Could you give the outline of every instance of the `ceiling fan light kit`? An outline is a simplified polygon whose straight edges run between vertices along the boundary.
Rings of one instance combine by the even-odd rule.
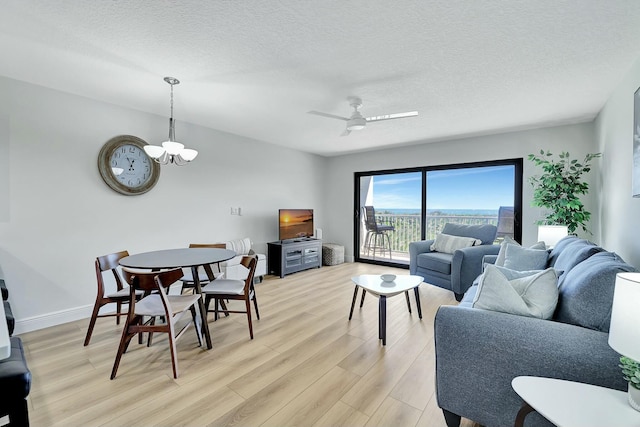
[[[363,117],[359,110],[362,105],[361,98],[351,96],[346,99],[354,110],[350,117],[343,117],[317,111],[308,111],[309,114],[346,121],[346,130],[340,135],[345,136],[349,135],[351,131],[361,130],[365,128],[368,122],[372,122],[402,118],[413,117],[418,115],[417,111],[390,114],[368,117]]]
[[[162,146],[148,145],[144,146],[145,151],[154,161],[163,165],[170,164],[175,164],[181,166],[194,160],[198,153],[196,150],[185,148],[184,144],[175,141],[175,122],[173,118],[173,86],[179,84],[179,80],[173,77],[165,77],[164,81],[170,84],[171,88],[169,130],[169,135],[168,140],[162,143]]]

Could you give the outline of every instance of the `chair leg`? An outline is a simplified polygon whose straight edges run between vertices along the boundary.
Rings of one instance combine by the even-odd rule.
[[[129,333],[128,329],[130,325],[137,325],[140,321],[140,317],[136,316],[130,323],[128,316],[123,330],[121,339],[117,353],[112,370],[110,379],[112,380],[115,378],[122,356],[126,351],[131,340],[134,334]]]
[[[384,242],[386,236],[387,244],[388,244],[389,256],[390,260],[392,259],[391,244],[389,235],[385,232],[384,234],[383,232],[383,245],[384,247]]]
[[[251,305],[248,296],[245,300],[246,311],[249,329],[250,334],[250,338],[253,339],[252,321],[251,316]]]
[[[91,337],[101,306],[98,301],[96,301],[92,314],[86,335],[84,343],[84,346],[87,346],[89,344]]]
[[[168,322],[171,322],[169,326],[169,343],[171,354],[172,363],[172,367],[174,379],[178,379],[178,370],[177,353],[176,342],[174,334],[174,330],[171,319],[168,319]]]
[[[147,347],[150,347],[152,344],[152,340],[153,332],[149,332],[147,344]],[[155,325],[155,316],[149,320],[149,324],[151,325]]]
[[[199,346],[202,346],[202,333],[200,323],[198,320],[197,310],[196,312],[195,306],[191,306],[190,309],[192,316],[193,321],[196,331],[199,343]]]
[[[120,323],[120,315],[119,315],[122,311],[122,303],[121,301],[117,301],[116,304],[117,307],[116,308],[118,314],[116,316],[116,324],[119,325]]]
[[[254,306],[256,313],[257,319],[260,320],[260,317],[258,307],[257,299],[256,294],[254,289],[253,296],[253,300]]]

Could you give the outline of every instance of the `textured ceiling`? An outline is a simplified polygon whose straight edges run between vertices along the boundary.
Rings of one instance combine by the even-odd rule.
[[[181,120],[321,155],[332,155],[384,147],[590,120],[595,116],[626,72],[640,56],[640,0],[506,0],[502,1],[450,0],[260,0],[170,1],[4,0],[0,17],[0,75],[168,117],[169,87],[161,78],[173,75],[181,80],[174,93],[178,140]],[[346,99],[350,94],[362,97],[365,117],[416,110],[418,117],[373,123],[347,137],[341,137],[345,122],[307,114],[310,109],[347,117],[351,111]]]

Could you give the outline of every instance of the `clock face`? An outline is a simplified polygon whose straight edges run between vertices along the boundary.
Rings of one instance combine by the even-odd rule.
[[[107,185],[119,193],[127,195],[135,195],[142,194],[150,190],[158,181],[160,170],[160,165],[151,159],[144,150],[145,142],[139,138],[127,135],[121,135],[113,138],[103,145],[98,157],[98,165],[101,176]]]
[[[130,188],[136,188],[145,184],[151,175],[152,160],[149,159],[144,150],[134,145],[127,144],[119,146],[112,154],[110,164],[112,171],[118,181],[123,185]]]

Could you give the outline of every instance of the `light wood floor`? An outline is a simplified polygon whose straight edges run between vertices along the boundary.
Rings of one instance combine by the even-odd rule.
[[[214,347],[210,351],[199,348],[194,330],[190,330],[177,342],[180,377],[174,381],[166,338],[158,336],[150,348],[133,341],[123,358],[116,379],[111,381],[109,377],[121,333],[113,318],[99,318],[90,346],[82,347],[88,321],[79,321],[22,335],[33,380],[29,401],[31,426],[173,426],[182,425],[205,426],[445,426],[444,419],[434,397],[434,367],[433,318],[439,305],[455,303],[452,293],[424,284],[420,288],[423,319],[418,318],[412,294],[413,315],[408,313],[405,299],[401,295],[388,300],[387,344],[384,348],[378,339],[377,320],[377,299],[369,294],[361,311],[356,307],[352,321],[347,320],[354,287],[350,279],[353,275],[392,272],[406,275],[408,271],[370,265],[349,263],[293,274],[282,279],[269,276],[257,288],[261,320],[254,320],[254,340],[250,340],[245,314],[237,314],[209,323]],[[473,423],[463,419],[463,427],[471,427]]]

